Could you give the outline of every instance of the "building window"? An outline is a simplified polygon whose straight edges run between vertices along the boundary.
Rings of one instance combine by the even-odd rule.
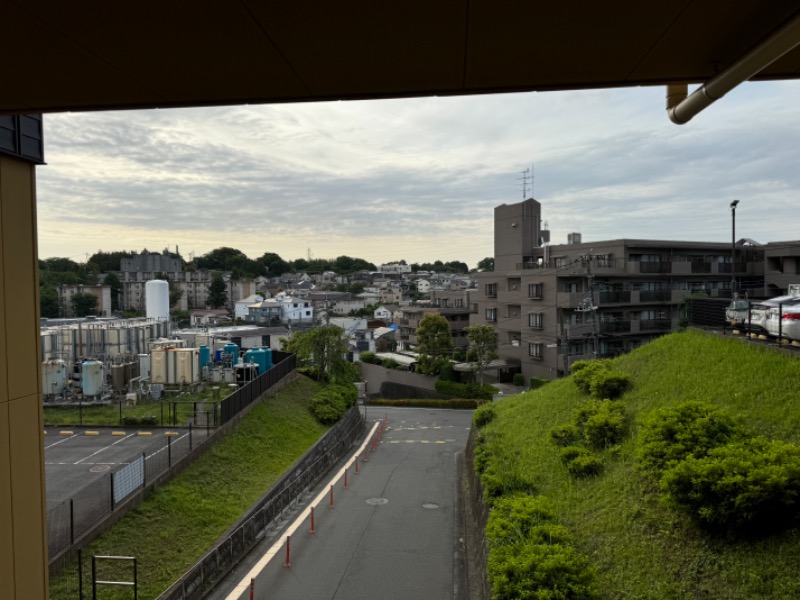
[[[529,316],[529,327],[536,329],[543,329],[543,321],[544,313],[529,313],[528,318]]]
[[[486,321],[495,322],[497,319],[497,309],[495,308],[487,308],[485,311],[485,317]]]
[[[529,342],[529,357],[539,360],[543,359],[543,350],[544,346],[542,343],[534,342]]]
[[[463,308],[464,306],[464,300],[460,298],[459,299],[455,299],[454,303],[454,307],[457,308]]]
[[[528,294],[529,298],[536,299],[541,299],[543,296],[543,283],[532,283],[528,285]]]
[[[517,291],[519,288],[520,284],[520,280],[518,279],[509,279],[507,282],[508,291]]]
[[[497,285],[496,283],[493,283],[489,284],[485,284],[485,295],[488,297],[496,297],[497,293]]]

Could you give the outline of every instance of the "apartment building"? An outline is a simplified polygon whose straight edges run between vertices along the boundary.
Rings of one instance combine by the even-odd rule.
[[[688,296],[699,293],[712,297],[729,298],[735,274],[736,291],[764,295],[764,249],[754,244],[738,244],[735,264],[730,243],[622,239],[585,243],[578,234],[571,237],[572,244],[541,245],[549,234],[541,229],[541,205],[533,199],[495,208],[495,272],[477,273],[478,289],[473,297],[471,323],[492,324],[498,332],[498,352],[506,367],[497,375],[502,379],[520,371],[525,377],[555,378],[569,372],[569,365],[577,360],[614,356],[628,351],[648,340],[678,328],[683,315],[682,306]]]
[[[76,316],[73,309],[72,297],[76,294],[81,294],[90,293],[97,297],[97,303],[95,313],[96,316],[107,317],[111,316],[111,290],[110,286],[102,285],[86,285],[82,284],[74,285],[62,284],[57,287],[61,316],[65,318],[71,318]]]
[[[431,312],[440,314],[445,317],[450,326],[454,348],[467,349],[468,343],[466,328],[470,325],[470,315],[468,307],[458,308],[443,308],[419,306],[407,306],[401,308],[401,318],[395,321],[399,326],[399,336],[395,336],[400,344],[400,349],[412,350],[417,346],[418,342],[416,331],[422,319],[426,314]]]

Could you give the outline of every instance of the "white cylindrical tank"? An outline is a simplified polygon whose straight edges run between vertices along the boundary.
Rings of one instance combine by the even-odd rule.
[[[145,378],[149,378],[150,374],[150,354],[138,354],[139,364],[139,370],[140,376]]]
[[[101,361],[84,361],[81,366],[82,377],[81,379],[82,391],[84,396],[97,396],[101,394],[103,390],[104,376],[104,366]]]
[[[148,318],[169,321],[169,285],[167,281],[161,280],[153,280],[146,282],[145,286],[146,306],[146,316]]]
[[[46,394],[59,394],[63,392],[66,386],[67,378],[67,369],[65,361],[58,359],[52,359],[42,363],[42,391]]]

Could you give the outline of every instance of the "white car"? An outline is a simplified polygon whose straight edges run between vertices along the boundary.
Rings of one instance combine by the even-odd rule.
[[[775,308],[776,310],[782,303],[785,311],[786,308],[800,303],[800,297],[787,295],[777,297],[759,302],[752,305],[750,312],[750,326],[751,330],[763,330],[767,331],[767,326],[770,315],[770,311]]]
[[[734,299],[728,306],[725,313],[727,322],[731,325],[743,324],[746,323],[748,317],[749,303],[746,299]]]
[[[781,307],[773,307],[769,309],[769,314],[766,323],[766,327],[767,331],[770,335],[783,337],[795,340],[800,340],[800,302],[785,305]]]

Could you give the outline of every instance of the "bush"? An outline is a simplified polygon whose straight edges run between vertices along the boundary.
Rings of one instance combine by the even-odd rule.
[[[555,426],[550,432],[551,440],[558,446],[564,447],[573,445],[580,437],[580,432],[576,426],[569,424]]]
[[[591,384],[597,373],[611,370],[606,361],[594,360],[592,361],[577,361],[570,367],[574,382],[581,392],[588,395],[591,391]]]
[[[360,361],[364,363],[375,364],[381,363],[380,360],[376,357],[374,352],[366,351],[360,353]]]
[[[664,474],[661,485],[671,501],[685,510],[700,524],[716,530],[748,530],[785,524],[787,520],[794,520],[800,512],[800,447],[783,441],[755,438],[748,440],[735,442],[710,450],[705,457],[690,456],[675,465]]]
[[[569,473],[575,477],[582,477],[595,475],[599,474],[602,469],[602,462],[587,449],[582,447],[570,446],[563,449],[560,454],[561,459],[565,464]]]
[[[448,363],[443,365],[439,376],[441,380],[457,382],[460,380],[459,373],[455,371],[454,367],[452,363]]]
[[[543,378],[534,377],[530,379],[530,388],[531,390],[540,388],[550,382],[550,380]]]
[[[139,417],[131,416],[124,416],[122,419],[122,424],[126,426],[141,426],[150,427],[158,425],[158,418],[155,416],[143,416]]]
[[[473,424],[478,430],[489,423],[495,418],[496,414],[495,406],[492,404],[484,404],[475,411],[472,418]]]
[[[538,600],[569,600],[573,599],[590,600],[598,598],[595,582],[596,572],[585,557],[576,551],[572,545],[557,543],[536,543],[531,541],[512,545],[496,547],[490,550],[487,567],[487,574],[492,587],[492,600],[517,600],[523,598]]]
[[[525,384],[525,380],[524,376],[520,373],[515,373],[513,376],[513,382],[512,382],[514,386],[523,387]]]
[[[461,398],[491,400],[497,391],[493,386],[486,384],[482,385],[473,383],[466,384],[443,380],[439,379],[436,383],[435,388],[437,392]]]
[[[490,511],[485,530],[485,534],[490,546],[505,545],[527,540],[535,528],[555,520],[555,513],[550,503],[543,497],[517,493],[497,500]]]
[[[674,406],[653,411],[641,422],[638,445],[638,453],[641,466],[647,471],[658,473],[693,454],[696,458],[704,457],[711,449],[723,445],[740,437],[741,429],[735,419],[723,410],[711,404],[694,401],[686,401]]]
[[[626,420],[624,409],[620,404],[607,400],[594,403],[595,411],[587,417],[582,426],[582,430],[585,441],[591,448],[604,448],[617,444],[624,438],[626,430]]]
[[[600,399],[615,399],[620,397],[630,387],[630,380],[629,376],[620,372],[611,370],[600,370],[595,372],[589,383],[590,394],[594,397]]]
[[[385,368],[390,369],[394,369],[400,366],[398,362],[393,359],[389,358],[381,360],[381,365]]]
[[[327,386],[315,394],[312,398],[310,404],[310,409],[315,418],[321,423],[325,425],[329,425],[338,421],[341,417],[352,404],[349,404],[352,396],[347,393],[350,390],[344,386]],[[353,390],[353,394],[357,402],[357,391],[354,386],[350,386]]]

